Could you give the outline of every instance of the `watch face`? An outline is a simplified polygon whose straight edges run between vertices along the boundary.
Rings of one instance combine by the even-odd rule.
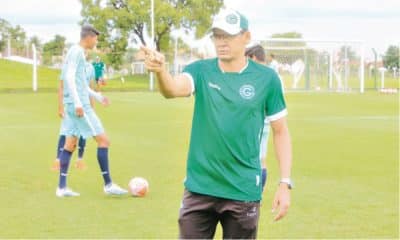
[[[293,187],[292,182],[290,181],[282,181],[279,183],[283,183],[287,185],[289,189],[292,189]]]

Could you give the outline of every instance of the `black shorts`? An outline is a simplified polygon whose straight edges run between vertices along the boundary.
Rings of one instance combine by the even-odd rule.
[[[221,198],[194,193],[186,190],[184,192],[182,204],[179,214],[179,223],[180,239],[213,239],[217,225],[220,221],[223,231],[223,239],[233,239],[237,238],[244,239],[255,239],[257,235],[260,205],[259,201],[255,202],[248,202],[238,201]]]

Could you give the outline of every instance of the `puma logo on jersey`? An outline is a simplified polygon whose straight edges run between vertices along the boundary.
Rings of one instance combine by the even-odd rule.
[[[221,89],[218,85],[213,83],[209,82],[208,85],[211,89],[212,88],[216,89],[220,91]]]

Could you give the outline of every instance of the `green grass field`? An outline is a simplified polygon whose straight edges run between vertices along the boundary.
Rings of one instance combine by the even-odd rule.
[[[32,88],[32,66],[29,65],[0,59],[0,71],[3,75],[0,75],[0,92],[30,92]],[[149,87],[149,75],[129,75],[124,77],[122,82],[121,77],[116,77],[107,81],[107,86],[103,87],[101,91],[148,91]],[[52,69],[45,67],[38,67],[38,84],[39,92],[44,92],[55,91],[58,86],[57,80],[59,79],[60,71],[56,69]],[[320,76],[312,75],[310,81],[310,89],[313,90],[317,87],[320,87],[322,91],[326,91],[328,88],[328,76]],[[375,87],[380,88],[380,76],[378,76],[376,86],[375,85],[375,79],[367,74],[365,75],[365,91],[375,91]],[[387,73],[385,79],[385,88],[393,88],[400,89],[400,79],[394,78],[391,74]],[[354,73],[349,80],[348,87],[354,92],[358,92],[360,85],[359,80]],[[281,74],[286,90],[292,88],[293,77],[286,73]],[[298,87],[300,90],[305,89],[306,84],[304,73],[303,76],[299,82]],[[334,79],[333,84],[333,88],[337,88],[336,80]]]
[[[54,194],[58,175],[49,171],[54,155],[60,120],[56,116],[56,95],[52,93],[36,94],[0,94],[1,109],[0,131],[0,167],[3,171],[0,183],[1,199],[0,238],[53,238],[57,237],[78,238],[175,238],[177,234],[177,214],[181,198],[193,103],[193,99],[165,100],[155,93],[111,93],[112,105],[106,109],[96,107],[112,140],[111,155],[112,174],[116,182],[125,186],[132,176],[143,176],[149,180],[152,192],[145,198],[110,198],[103,195],[101,187],[101,179],[95,157],[95,144],[89,141],[85,158],[89,166],[88,171],[80,172],[71,168],[69,184],[83,195],[75,199],[57,199]],[[398,238],[398,179],[398,158],[399,136],[397,96],[372,94],[359,95],[297,94],[287,94],[290,115],[289,121],[294,147],[294,159],[293,176],[297,184],[292,193],[292,206],[289,214],[282,222],[274,223],[270,211],[271,200],[278,178],[278,171],[274,154],[270,152],[268,161],[270,174],[261,213],[259,238]]]
[[[0,92],[30,92],[32,89],[32,66],[30,65],[0,59]],[[130,76],[124,77],[124,82],[121,81],[121,76],[107,81],[107,86],[102,89],[102,91],[143,91],[149,89],[148,82],[149,77],[146,75],[137,75],[134,77]],[[58,86],[58,81],[60,74],[60,70],[43,67],[38,67],[38,92],[44,92],[55,91]]]
[[[54,159],[60,121],[57,115],[56,93],[0,93],[0,169],[2,169],[0,185],[0,238],[178,238],[177,220],[182,194],[193,107],[193,98],[166,100],[156,93],[142,92],[113,92],[107,93],[113,103],[107,108],[95,106],[111,140],[111,170],[114,181],[125,187],[132,176],[143,176],[150,182],[150,194],[144,198],[123,197],[115,198],[105,196],[102,191],[102,180],[95,156],[96,148],[93,140],[88,142],[85,158],[89,167],[85,172],[70,168],[69,185],[82,195],[77,199],[57,199],[55,195],[58,174],[49,170]],[[399,95],[384,95],[370,92],[365,94],[287,93],[288,119],[292,137],[294,158],[293,173],[295,188],[292,192],[292,204],[288,216],[279,222],[273,222],[270,208],[279,177],[277,163],[270,138],[268,160],[269,177],[262,205],[259,227],[259,238],[399,238]],[[216,238],[222,237],[219,230]],[[4,75],[0,67],[0,76]]]

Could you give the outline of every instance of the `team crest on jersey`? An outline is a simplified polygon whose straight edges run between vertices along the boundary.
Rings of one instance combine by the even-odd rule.
[[[252,85],[246,84],[242,86],[241,86],[239,90],[239,92],[242,98],[243,98],[247,100],[248,100],[252,99],[255,95],[255,89]]]

